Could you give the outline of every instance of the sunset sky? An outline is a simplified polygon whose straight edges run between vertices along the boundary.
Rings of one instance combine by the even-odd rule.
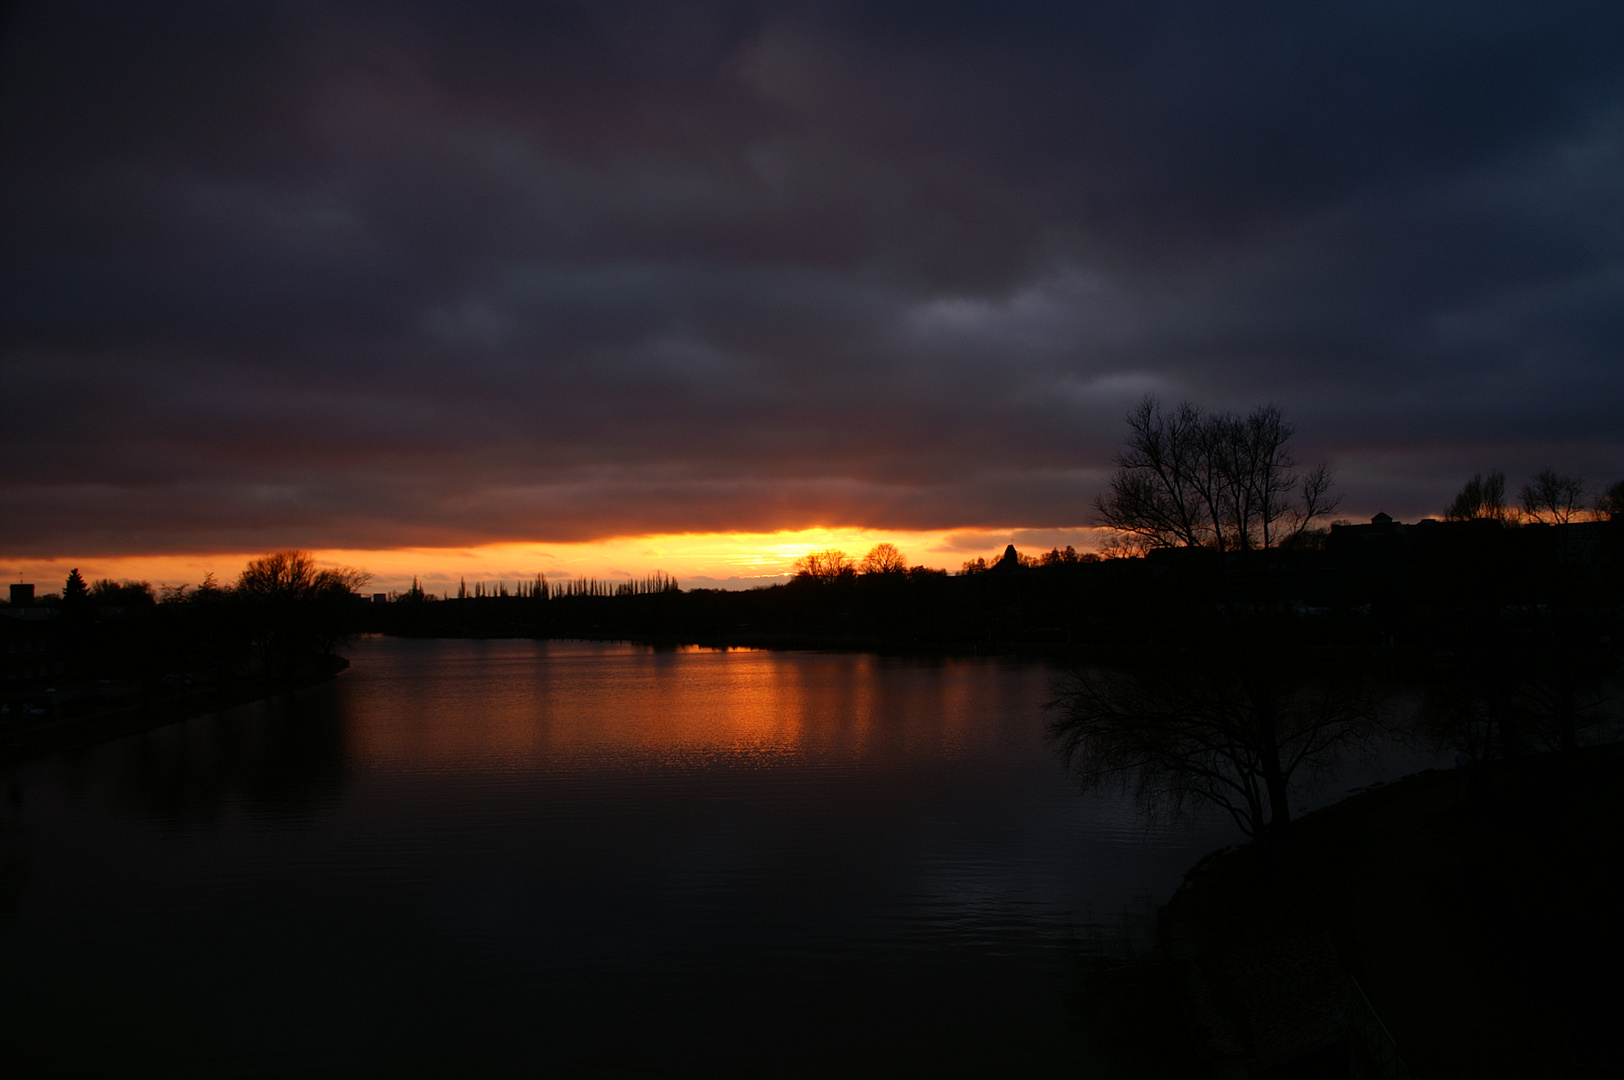
[[[784,572],[802,548],[897,542],[912,561],[951,568],[1004,547],[1093,546],[1088,503],[1108,477],[1126,411],[1147,393],[1235,410],[1275,401],[1297,422],[1299,457],[1335,465],[1345,516],[1436,514],[1471,473],[1499,467],[1517,484],[1547,464],[1603,485],[1624,477],[1624,4],[707,3],[28,3],[5,9],[0,73],[0,572],[55,588],[63,568],[173,582],[233,574],[250,554],[292,545],[371,570],[381,589],[411,581],[673,573],[685,584],[749,585]]]

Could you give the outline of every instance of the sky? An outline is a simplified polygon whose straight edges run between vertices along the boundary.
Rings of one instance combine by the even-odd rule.
[[[1110,478],[1127,411],[1146,395],[1236,411],[1273,401],[1295,422],[1297,458],[1335,467],[1345,517],[1436,515],[1472,473],[1499,467],[1516,486],[1547,465],[1603,486],[1624,477],[1624,8],[1611,3],[685,3],[14,3],[0,31],[0,574],[51,577],[67,565],[169,581],[232,575],[251,554],[292,545],[371,570],[381,588],[424,576],[602,576],[667,570],[685,583],[751,584],[787,571],[794,548],[893,540],[913,561],[950,568],[1008,544],[1094,546],[1090,502]]]

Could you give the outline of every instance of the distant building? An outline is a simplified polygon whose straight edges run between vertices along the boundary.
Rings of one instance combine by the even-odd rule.
[[[372,594],[372,602],[375,604],[386,604],[388,601],[388,594],[381,592]]]
[[[29,606],[33,604],[35,587],[33,584],[13,583],[10,587],[10,603],[14,606]]]

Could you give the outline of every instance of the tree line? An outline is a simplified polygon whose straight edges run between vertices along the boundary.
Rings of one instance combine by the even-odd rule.
[[[465,576],[459,580],[456,600],[513,599],[539,601],[577,597],[607,597],[649,595],[679,591],[678,580],[662,571],[655,571],[641,578],[632,578],[625,581],[600,580],[594,577],[570,579],[562,582],[550,582],[544,573],[537,573],[530,581],[518,581],[510,592],[505,581],[490,583],[479,581],[470,590]],[[408,592],[389,596],[391,601],[425,602],[436,598],[424,591],[415,576]]]
[[[335,645],[363,629],[365,572],[354,569],[319,567],[309,553],[287,549],[250,560],[232,584],[220,585],[211,574],[200,585],[154,588],[146,580],[86,582],[76,567],[69,572],[60,592],[40,597],[37,604],[50,619],[17,623],[43,655],[8,678],[4,693],[27,696],[48,690],[66,712],[119,703],[120,695],[138,688],[141,700],[199,685],[223,685],[248,679],[297,680],[329,670]]]

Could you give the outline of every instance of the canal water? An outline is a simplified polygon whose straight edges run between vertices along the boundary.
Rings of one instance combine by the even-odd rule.
[[[1090,1074],[1078,960],[1129,913],[1165,899],[1199,856],[1236,838],[1226,820],[1147,827],[1124,798],[1079,794],[1042,733],[1052,671],[1039,665],[973,659],[895,660],[866,655],[657,649],[608,643],[376,639],[353,643],[350,670],[326,685],[89,749],[14,766],[0,775],[0,1025],[13,1075],[342,1075],[458,1072],[471,1075]]]

